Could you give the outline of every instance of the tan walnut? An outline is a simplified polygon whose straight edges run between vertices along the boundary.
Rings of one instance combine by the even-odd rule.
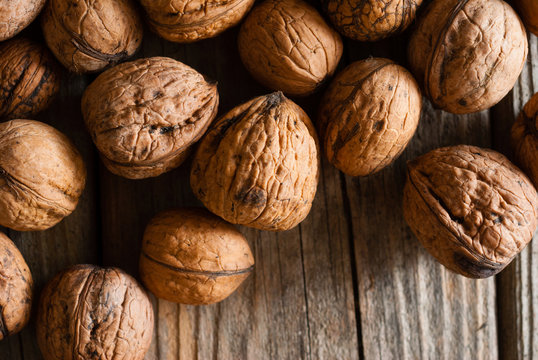
[[[341,39],[338,33],[328,26],[319,13],[312,6],[301,0],[267,0],[254,8],[241,27],[238,39],[238,45],[241,58],[245,66],[255,79],[272,90],[279,90],[290,95],[305,96],[313,92],[329,77],[333,74],[342,55],[343,47]]]
[[[475,112],[487,109],[498,103],[513,87],[524,65],[528,50],[526,31],[514,10],[503,0],[434,0],[428,7],[410,41],[408,52],[411,69],[425,93],[437,108],[453,113],[462,114]]]
[[[528,30],[538,36],[538,2],[535,0],[514,0],[513,3],[517,10],[518,9],[521,16]]]
[[[82,111],[86,125],[100,153],[104,163],[111,172],[124,177],[135,179],[157,176],[179,166],[185,159],[191,146],[203,135],[216,115],[218,108],[218,96],[216,83],[207,81],[204,76],[188,66],[171,58],[153,57],[120,64],[102,73],[85,91],[82,100]]]
[[[233,293],[248,276],[254,267],[254,259],[248,243],[240,232],[235,227],[204,209],[188,208],[161,212],[152,219],[145,230],[140,261],[140,275],[145,286],[159,298],[178,303],[198,305],[215,303],[221,301]]]
[[[218,119],[202,140],[194,158],[191,173],[191,186],[195,195],[200,199],[209,210],[231,223],[240,224],[258,229],[278,231],[292,228],[299,224],[308,214],[315,196],[319,173],[319,156],[316,133],[310,120],[302,109],[284,96],[281,92],[255,98],[233,109]]]
[[[255,0],[140,0],[148,16],[151,28],[158,34],[165,39],[170,41],[182,43],[187,43],[213,37],[218,35],[229,28],[238,24],[251,7]]]
[[[48,107],[58,92],[60,87],[61,73],[58,65],[52,55],[44,46],[24,38],[16,38],[0,44],[0,119],[30,118]]]
[[[118,268],[103,268],[91,265],[76,265],[56,275],[46,286],[41,295],[36,326],[38,344],[45,360],[82,359],[88,360],[109,359],[121,359],[142,360],[149,348],[154,325],[152,305],[146,293],[133,278]]]
[[[0,225],[20,231],[42,230],[52,227],[74,211],[85,185],[86,171],[82,158],[78,151],[67,137],[52,127],[41,122],[29,120],[14,120],[0,123]]]
[[[418,9],[422,3],[422,0],[388,0],[384,1],[378,0],[322,0],[325,10],[335,27],[344,35],[352,39],[360,41],[375,41],[383,39],[399,33],[405,30],[414,20]]]
[[[418,85],[412,76],[406,69],[387,59],[371,58],[353,63],[336,76],[323,98],[319,113],[318,127],[320,131],[320,140],[329,161],[338,169],[351,176],[364,176],[377,172],[388,165],[401,154],[414,134],[420,118],[422,99]]]
[[[409,162],[403,202],[404,216],[411,229],[429,253],[450,270],[471,278],[485,278],[496,274],[509,264],[512,260],[531,240],[537,225],[538,205],[538,195],[530,180],[504,156],[492,150],[463,145],[437,149]]]
[[[32,301],[33,281],[31,273],[23,257],[15,245],[4,233],[0,232],[0,333],[0,340],[20,331],[25,327],[30,318]]]
[[[533,182],[535,186],[538,186],[538,132],[537,128],[538,122],[538,92],[529,100],[520,113],[512,128],[511,133],[512,141],[518,163],[529,176]]]
[[[78,73],[94,72],[126,59],[134,54],[141,44],[143,33],[143,27],[138,14],[131,0],[98,0],[94,1],[72,0],[49,0],[42,16],[42,26],[45,39],[49,47],[58,60],[69,70]]]
[[[0,41],[3,41],[16,35],[25,28],[39,15],[47,0],[20,0],[16,1],[10,0],[0,0]]]

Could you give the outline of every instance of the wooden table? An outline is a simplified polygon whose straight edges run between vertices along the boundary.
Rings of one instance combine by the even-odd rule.
[[[299,227],[287,232],[273,233],[240,228],[251,244],[256,260],[256,269],[235,294],[220,304],[201,307],[178,305],[152,297],[156,318],[153,342],[146,359],[523,359],[538,355],[538,242],[531,243],[500,276],[484,280],[471,280],[449,273],[426,253],[403,221],[401,205],[407,161],[436,147],[463,143],[495,148],[510,156],[508,132],[516,114],[538,87],[538,40],[530,35],[530,52],[528,62],[514,90],[495,108],[478,114],[459,116],[437,111],[426,101],[418,131],[407,149],[395,163],[380,173],[366,178],[353,178],[342,175],[324,160],[317,196],[310,215]],[[115,177],[104,168],[84,126],[80,111],[81,93],[95,77],[66,74],[60,96],[48,111],[36,117],[67,133],[83,154],[88,170],[87,186],[76,211],[54,228],[43,232],[21,233],[5,229],[25,256],[36,282],[36,299],[45,283],[57,272],[71,264],[90,263],[119,267],[136,276],[143,229],[149,219],[159,211],[174,207],[200,205],[190,190],[189,181],[190,160],[174,171],[156,178],[136,181]],[[238,29],[234,28],[217,38],[188,45],[169,43],[148,32],[138,57],[164,55],[180,60],[218,81],[221,113],[253,97],[269,92],[254,81],[241,64],[236,45]],[[390,57],[404,65],[408,33],[373,45],[346,40],[340,68],[353,61],[372,56]],[[23,332],[0,342],[0,359],[41,359],[31,323]],[[305,99],[294,99],[315,119],[320,93]],[[36,24],[32,33],[40,35]]]

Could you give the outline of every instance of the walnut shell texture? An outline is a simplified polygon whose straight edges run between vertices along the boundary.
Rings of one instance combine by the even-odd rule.
[[[76,265],[58,274],[47,284],[41,296],[36,327],[38,343],[45,360],[82,359],[86,360],[119,359],[142,360],[150,345],[154,325],[152,305],[146,293],[133,278],[118,268],[102,268],[91,265]]]
[[[320,130],[320,138],[328,159],[338,169],[351,176],[364,176],[377,172],[391,163],[405,149],[415,132],[421,115],[422,98],[418,85],[412,76],[406,69],[387,59],[371,58],[352,63],[335,78],[323,98],[320,109],[318,126]]]
[[[0,0],[0,41],[4,41],[16,35],[25,28],[38,16],[45,4],[47,0],[19,0],[15,1],[11,0]]]
[[[535,0],[514,0],[513,2],[514,6],[518,9],[521,16],[528,30],[538,36],[538,2]]]
[[[434,0],[419,22],[417,29],[413,34],[409,44],[408,53],[411,69],[426,94],[437,108],[453,113],[462,114],[476,112],[487,109],[498,103],[513,87],[523,68],[528,52],[526,31],[521,21],[513,9],[503,0]]]
[[[188,66],[171,58],[161,57],[153,57],[120,64],[102,73],[86,90],[82,99],[82,111],[86,124],[95,144],[100,152],[104,163],[111,172],[124,177],[135,179],[157,176],[179,166],[188,154],[189,147],[203,135],[216,115],[218,108],[218,96],[216,83],[207,81],[204,76]]]
[[[529,100],[520,113],[515,123],[513,124],[511,132],[512,141],[518,163],[529,176],[533,182],[535,186],[538,186],[538,131],[537,127],[538,123],[538,92]]]
[[[342,41],[338,33],[328,26],[316,9],[302,0],[267,0],[253,9],[241,27],[238,39],[238,45],[241,58],[245,66],[255,79],[272,90],[280,90],[289,95],[306,96],[313,92],[329,77],[333,74],[341,58],[343,49]]]
[[[287,230],[296,226],[308,215],[316,192],[319,174],[319,155],[316,133],[310,120],[302,109],[284,96],[281,92],[255,98],[233,109],[219,119],[210,129],[202,140],[194,158],[191,173],[191,186],[195,195],[200,199],[209,210],[229,222],[259,229],[276,231]]]
[[[141,44],[143,33],[143,27],[138,14],[131,0],[97,0],[93,1],[75,0],[49,0],[42,17],[42,26],[45,39],[49,47],[58,60],[69,70],[76,73],[82,73],[95,72],[126,59],[134,54]]]
[[[24,38],[16,38],[0,44],[0,119],[30,118],[48,107],[58,92],[60,87],[61,74],[58,66],[52,55],[44,46]]]
[[[144,285],[159,298],[178,303],[198,305],[215,303],[221,301],[233,293],[248,276],[254,267],[254,258],[247,242],[243,236],[235,227],[204,209],[192,209],[167,210],[155,216],[148,225],[145,231],[140,262],[140,273]]]
[[[14,120],[0,123],[0,225],[19,231],[42,230],[52,227],[74,211],[85,185],[86,171],[82,158],[78,151],[67,137],[52,127],[41,122],[29,120]]]
[[[491,276],[501,271],[531,240],[537,225],[538,205],[538,194],[529,179],[504,156],[494,151],[465,145],[436,149],[416,159],[408,164],[408,179],[404,191],[404,217],[412,230],[423,245],[439,262],[451,270],[468,277],[483,278]]]
[[[30,271],[23,257],[15,245],[5,234],[0,232],[0,336],[0,341],[8,336],[18,332],[29,322],[32,302],[33,280]]]
[[[240,21],[250,9],[255,0],[140,0],[149,18],[149,24],[155,32],[165,39],[170,41],[182,43],[187,43],[213,37],[218,35],[229,28],[237,25]]]
[[[344,35],[352,39],[360,41],[375,41],[390,37],[403,31],[414,21],[418,9],[422,3],[422,0],[390,0],[386,1],[374,0],[322,0],[325,10],[335,27]]]

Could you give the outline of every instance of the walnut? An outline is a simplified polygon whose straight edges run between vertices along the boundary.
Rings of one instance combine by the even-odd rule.
[[[0,44],[0,119],[7,119],[32,117],[48,107],[58,92],[60,87],[61,74],[55,60],[46,48],[25,38],[16,38]]]
[[[32,296],[33,282],[31,273],[23,257],[15,245],[4,233],[0,232],[0,273],[0,341],[8,336],[18,332],[28,323],[30,316],[32,301]]]
[[[405,30],[415,19],[417,10],[422,3],[422,0],[390,0],[386,1],[374,0],[322,0],[325,9],[335,27],[344,35],[352,39],[360,41],[375,41],[383,39],[399,33]]]
[[[87,126],[106,166],[111,172],[127,178],[136,179],[157,176],[179,166],[186,157],[190,148],[204,133],[216,115],[218,108],[218,96],[216,83],[210,82],[193,69],[173,59],[162,57],[153,57],[122,64],[105,71],[86,89],[82,99],[82,112]]]
[[[388,59],[370,58],[350,65],[336,77],[324,96],[319,113],[319,121],[320,137],[328,159],[337,168],[350,176],[363,176],[375,173],[391,163],[404,149],[414,134],[420,118],[422,100],[419,88],[415,80],[407,70]]]
[[[60,62],[71,71],[78,73],[94,72],[121,61],[133,55],[141,44],[143,33],[143,27],[133,3],[129,0],[97,0],[93,1],[73,0],[49,0],[42,17],[42,26],[45,39],[49,47]]]
[[[518,117],[512,128],[511,135],[516,157],[519,164],[527,173],[533,182],[535,186],[538,186],[538,164],[537,160],[538,150],[538,132],[537,128],[538,120],[538,93],[532,97],[524,107]]]
[[[263,230],[287,230],[299,224],[309,213],[317,188],[319,172],[319,159],[317,137],[311,121],[302,109],[284,96],[281,91],[256,98],[236,107],[220,118],[210,129],[200,144],[194,158],[191,173],[191,186],[195,195],[200,199],[209,210],[231,223],[243,225]]]
[[[119,359],[142,360],[150,345],[154,323],[152,305],[146,293],[133,278],[118,268],[102,268],[91,265],[76,265],[58,274],[47,284],[41,296],[36,327],[38,344],[45,360],[74,359]]]
[[[515,7],[519,10],[519,14],[520,14],[528,30],[529,30],[536,35],[538,35],[538,2],[535,0],[514,0],[513,2]]]
[[[145,231],[140,262],[140,275],[145,286],[158,297],[172,302],[196,305],[209,304],[221,301],[233,293],[248,276],[254,266],[254,259],[248,244],[242,234],[231,225],[204,209],[179,209],[160,213],[151,220]]]
[[[437,107],[446,111],[459,114],[471,113],[487,109],[498,103],[513,87],[524,65],[528,50],[526,31],[514,10],[502,0],[433,0],[426,13],[419,22],[417,29],[411,38],[408,51],[411,68],[426,94]]]
[[[343,47],[341,39],[337,32],[328,26],[318,12],[311,6],[301,0],[267,0],[253,9],[242,26],[238,38],[239,52],[244,65],[257,81],[274,90],[280,90],[289,95],[305,96],[313,92],[329,77],[333,74],[342,55]]]
[[[229,28],[238,24],[251,7],[255,0],[161,0],[157,1],[151,0],[140,0],[149,18],[149,23],[152,29],[163,38],[170,41],[182,43],[187,43],[213,37],[218,35]]]
[[[404,217],[412,230],[423,245],[439,262],[451,270],[471,278],[485,278],[500,272],[531,240],[537,225],[538,205],[538,194],[528,178],[504,156],[494,151],[466,145],[460,145],[433,150],[408,164],[408,179],[404,191]]]
[[[81,155],[67,137],[52,127],[41,122],[29,120],[13,120],[0,124],[0,225],[21,231],[42,230],[52,227],[74,211],[85,185],[86,171]]]
[[[15,1],[11,0],[0,0],[0,41],[6,40],[16,35],[30,24],[39,14],[45,4],[46,0],[19,0]]]

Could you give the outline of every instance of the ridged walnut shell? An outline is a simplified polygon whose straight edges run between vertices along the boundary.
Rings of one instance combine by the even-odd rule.
[[[85,91],[82,100],[82,111],[86,125],[100,153],[105,165],[111,172],[127,178],[138,179],[157,176],[178,167],[188,155],[189,149],[205,132],[216,115],[218,108],[218,96],[216,83],[207,81],[204,76],[188,66],[171,58],[153,57],[120,64],[102,73]]]
[[[60,132],[50,126],[40,122],[31,120],[14,120],[0,123],[0,225],[19,231],[45,230],[55,225],[74,211],[85,185],[86,171],[81,155],[68,138]]]
[[[142,360],[149,348],[154,325],[152,305],[146,293],[133,278],[118,268],[102,268],[91,265],[76,265],[58,274],[47,284],[41,296],[36,324],[38,345],[45,360],[82,359],[87,360],[96,359],[119,359]]]
[[[238,39],[239,52],[243,63],[254,78],[265,86],[273,90],[279,90],[290,95],[305,96],[313,92],[329,77],[333,74],[342,55],[343,48],[342,41],[338,33],[328,26],[322,17],[312,6],[301,0],[267,0],[261,4],[255,7],[242,25]]]
[[[229,222],[264,230],[278,231],[291,229],[300,223],[308,214],[315,196],[319,173],[319,156],[316,133],[309,118],[301,108],[278,92],[255,98],[233,109],[219,119],[210,129],[202,140],[194,158],[191,173],[191,186],[195,195],[200,199],[209,210]]]
[[[167,211],[158,214],[150,221],[145,231],[140,262],[140,275],[145,286],[159,298],[178,303],[197,305],[209,304],[221,301],[234,292],[249,275],[254,266],[254,259],[248,243],[243,236],[235,227],[203,209],[192,208]]]
[[[538,92],[529,100],[522,110],[512,128],[511,135],[517,161],[522,168],[529,176],[535,186],[538,186],[538,131],[537,127],[538,123]]]
[[[47,0],[19,0],[15,1],[11,0],[0,0],[0,41],[6,40],[16,35],[25,28],[39,15]]]
[[[5,338],[22,330],[26,325],[30,318],[32,300],[33,280],[29,269],[23,257],[15,245],[4,233],[0,232],[0,340]]]
[[[371,58],[353,63],[336,76],[323,98],[319,113],[320,138],[327,158],[338,169],[351,176],[365,176],[376,172],[387,166],[401,154],[415,133],[421,115],[422,98],[418,85],[412,76],[406,69],[387,59]]]
[[[514,0],[513,3],[517,10],[518,9],[521,16],[528,30],[538,36],[538,2],[535,0]]]
[[[386,1],[374,0],[322,0],[325,10],[334,25],[343,35],[355,40],[362,41],[377,41],[397,34],[405,30],[414,20],[418,9],[422,3],[422,0],[390,0]]]
[[[229,28],[238,24],[251,7],[255,0],[140,0],[148,16],[151,28],[164,39],[175,42],[184,43],[194,42],[200,40],[213,37],[218,35]]]
[[[141,44],[143,33],[143,26],[133,3],[129,0],[97,0],[93,1],[75,0],[49,0],[42,16],[42,26],[45,39],[49,47],[58,60],[69,70],[76,73],[83,73],[94,72],[124,60],[132,56]]]
[[[538,205],[538,194],[529,179],[504,156],[494,151],[465,145],[436,149],[408,163],[408,178],[404,191],[404,216],[411,229],[429,253],[450,270],[471,278],[485,278],[496,274],[509,264],[512,260],[531,240],[537,225]]]
[[[411,37],[408,52],[411,69],[425,93],[438,108],[452,113],[463,114],[476,112],[490,108],[499,102],[513,87],[522,70],[528,51],[526,31],[514,10],[503,0],[434,0],[420,20],[417,28]]]
[[[0,119],[30,118],[48,107],[58,92],[60,87],[61,74],[54,58],[44,46],[24,38],[16,38],[0,44]]]

